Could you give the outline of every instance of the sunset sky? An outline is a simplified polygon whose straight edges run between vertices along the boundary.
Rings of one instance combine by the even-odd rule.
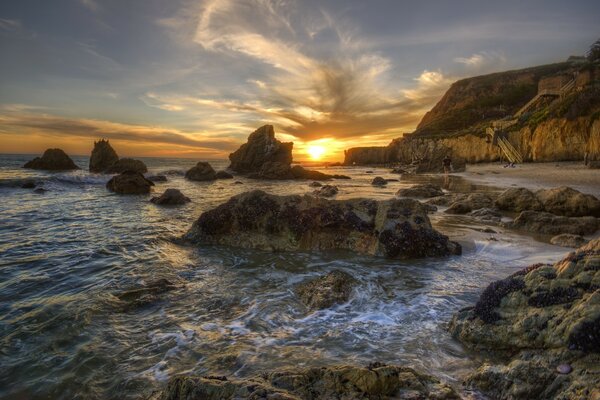
[[[0,2],[0,153],[39,153],[49,147],[60,147],[71,154],[89,154],[95,138],[109,138],[121,155],[193,157],[203,159],[225,158],[256,128],[267,123],[274,124],[279,140],[295,141],[295,159],[306,159],[308,147],[325,149],[327,160],[343,159],[343,148],[386,144],[392,139],[413,130],[425,111],[431,108],[453,81],[463,77],[566,60],[570,54],[582,55],[600,35],[600,1],[515,1],[489,2],[474,1],[250,0],[17,0]]]

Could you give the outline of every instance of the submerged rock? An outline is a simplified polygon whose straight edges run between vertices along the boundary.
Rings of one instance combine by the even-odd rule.
[[[589,216],[600,217],[600,201],[592,195],[582,193],[569,187],[561,187],[552,189],[543,189],[536,192],[536,196],[542,204],[545,211],[557,215],[572,217],[578,217]]]
[[[324,185],[319,189],[314,191],[313,194],[317,196],[324,197],[332,197],[336,195],[339,191],[339,190],[336,186],[330,185]]]
[[[108,190],[121,194],[145,194],[149,193],[154,183],[144,177],[141,173],[133,171],[126,171],[118,175],[114,176],[107,182],[106,186]]]
[[[474,348],[496,351],[507,351],[514,356],[504,365],[484,365],[467,379],[467,383],[484,391],[494,398],[530,399],[537,398],[586,399],[600,384],[600,239],[596,239],[552,265],[536,264],[514,274],[503,280],[492,283],[484,291],[474,307],[461,310],[451,321],[450,330],[453,335],[466,345]],[[556,365],[569,363],[573,371],[567,375],[557,375]]]
[[[305,169],[304,167],[297,165],[291,168],[291,172],[294,179],[301,179],[318,181],[322,181],[334,179],[352,179],[349,177],[344,175],[340,175],[334,174],[333,175],[327,174],[317,171]]]
[[[322,187],[323,185],[323,184],[317,181],[314,181],[309,184],[310,187]]]
[[[387,181],[383,178],[378,176],[372,180],[371,185],[380,187],[385,186],[387,185]]]
[[[577,235],[567,234],[561,234],[555,236],[551,238],[550,242],[555,245],[564,247],[568,247],[577,248],[582,246],[589,242],[581,236]]]
[[[35,181],[31,180],[27,180],[23,182],[20,187],[26,189],[32,189],[36,187],[36,185]]]
[[[443,400],[460,399],[458,393],[450,386],[429,375],[420,373],[411,368],[374,363],[365,368],[350,366],[318,367],[306,369],[289,369],[266,372],[257,377],[242,379],[218,377],[178,376],[171,379],[164,391],[151,395],[150,400],[185,400],[200,399],[205,400],[264,399],[281,400],[378,399],[394,398],[401,399],[432,399]]]
[[[301,284],[296,287],[296,292],[304,305],[311,310],[315,310],[328,308],[334,305],[347,302],[353,289],[357,282],[352,276],[345,272],[336,270],[325,275]]]
[[[525,188],[510,188],[501,193],[495,202],[496,207],[501,210],[516,212],[527,211],[543,211],[544,209],[542,204],[533,192]]]
[[[359,253],[396,258],[408,258],[440,256],[460,253],[461,247],[433,229],[427,215],[427,207],[415,200],[407,199],[380,201],[357,199],[338,201],[309,196],[277,196],[257,190],[238,195],[214,209],[203,213],[184,237],[195,242],[277,251],[307,251],[345,249]]]
[[[25,164],[22,168],[42,170],[51,170],[55,171],[62,170],[72,170],[79,169],[68,155],[61,149],[56,148],[54,149],[48,149],[43,153],[42,157],[37,157]]]
[[[492,209],[488,208],[483,208],[472,211],[469,215],[483,222],[490,223],[499,223],[502,217],[500,213]]]
[[[593,217],[572,217],[558,216],[545,212],[523,211],[511,222],[505,224],[506,227],[510,228],[534,233],[550,235],[568,234],[579,235],[589,235],[594,233],[599,229],[600,225],[599,220]]]
[[[124,311],[144,306],[160,299],[160,295],[178,287],[175,284],[166,279],[157,279],[159,280],[153,281],[136,288],[117,293],[115,295],[120,302],[120,308]]]
[[[416,185],[412,187],[408,188],[403,188],[397,191],[396,195],[402,197],[427,198],[432,198],[445,195],[440,187],[432,184],[422,184],[420,185]],[[444,204],[437,204],[440,205],[446,205]]]
[[[196,181],[211,181],[217,179],[215,170],[212,167],[208,162],[204,162],[200,161],[195,166],[188,170],[185,174],[185,178],[189,180]]]
[[[223,170],[219,170],[221,171],[217,171],[215,174],[216,179],[233,179],[233,175]]]
[[[189,198],[184,195],[180,190],[171,188],[166,190],[163,194],[157,197],[153,197],[150,201],[155,204],[160,205],[179,205],[184,204],[191,201]]]
[[[130,158],[122,158],[117,161],[110,166],[102,172],[109,174],[116,173],[121,173],[125,171],[133,171],[141,173],[145,173],[148,171],[146,165],[142,161]]]
[[[167,182],[168,180],[166,176],[162,175],[151,175],[146,178],[153,182]]]
[[[492,208],[494,203],[494,202],[490,195],[482,193],[473,193],[462,199],[454,202],[450,206],[445,212],[449,214],[466,214],[475,210],[486,208]]]
[[[289,166],[292,161],[292,153],[293,143],[283,143],[275,138],[274,129],[272,125],[264,125],[252,133],[248,138],[247,143],[243,144],[238,150],[230,154],[229,158],[231,162],[230,169],[240,173],[258,173],[265,163],[270,162],[279,163]]]
[[[98,142],[94,142],[94,147],[92,151],[89,163],[89,171],[96,173],[101,173],[109,168],[120,159],[115,151],[110,145],[108,140],[99,140]]]

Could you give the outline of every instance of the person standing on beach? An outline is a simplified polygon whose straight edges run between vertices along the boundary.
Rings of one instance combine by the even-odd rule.
[[[450,173],[452,168],[451,165],[451,159],[447,154],[446,157],[442,160],[444,172],[446,174]]]

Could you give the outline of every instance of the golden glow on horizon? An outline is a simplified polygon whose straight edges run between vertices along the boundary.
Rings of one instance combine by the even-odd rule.
[[[326,152],[326,151],[325,147],[317,145],[312,145],[307,148],[307,152],[311,159],[314,160],[320,160]]]

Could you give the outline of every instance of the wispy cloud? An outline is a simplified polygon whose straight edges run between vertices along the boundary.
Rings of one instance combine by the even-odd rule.
[[[21,29],[22,25],[21,21],[14,19],[10,19],[0,18],[0,30],[9,31],[16,31]]]
[[[467,67],[474,70],[480,70],[484,68],[494,67],[501,68],[506,62],[506,58],[502,52],[490,51],[481,51],[483,52],[475,53],[468,57],[457,57],[453,60],[458,63],[463,64]]]
[[[95,1],[97,0],[80,0],[80,3],[85,7],[91,11],[94,12],[99,12],[100,10],[100,5]]]

